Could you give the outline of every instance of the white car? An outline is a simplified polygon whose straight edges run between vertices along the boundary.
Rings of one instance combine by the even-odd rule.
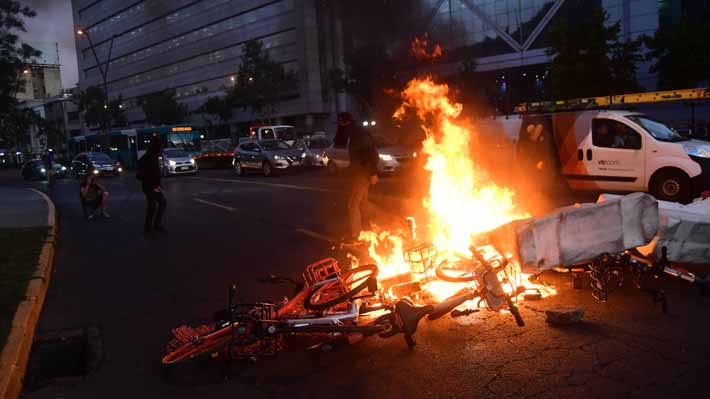
[[[383,136],[373,136],[379,154],[378,171],[379,174],[391,174],[403,167],[413,162],[417,155],[417,153],[402,146],[389,143]],[[342,140],[336,137],[332,145],[325,150],[325,155],[324,160],[327,170],[331,173],[336,173],[338,170],[347,168],[350,164],[349,153],[349,139]]]
[[[325,163],[327,149],[331,146],[331,141],[322,136],[312,136],[294,141],[293,147],[302,150],[306,155],[304,162],[304,166],[312,166],[321,167],[326,166],[326,161]]]
[[[178,174],[196,174],[198,170],[198,167],[196,162],[188,153],[181,149],[175,148],[167,148],[163,150],[162,159],[162,172],[163,176],[168,176]]]

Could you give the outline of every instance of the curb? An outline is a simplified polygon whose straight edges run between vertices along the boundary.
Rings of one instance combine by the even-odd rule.
[[[46,194],[34,189],[28,189],[40,195],[48,205],[48,222],[49,230],[48,235],[40,253],[36,271],[29,283],[26,291],[25,298],[18,306],[13,319],[11,329],[6,343],[0,356],[0,399],[16,399],[20,394],[31,349],[35,330],[45,298],[50,279],[55,249],[56,233],[56,216],[54,204]]]

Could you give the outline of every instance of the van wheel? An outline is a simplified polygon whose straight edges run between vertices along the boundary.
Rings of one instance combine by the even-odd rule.
[[[262,169],[263,175],[267,177],[272,176],[273,172],[271,164],[267,161],[264,161],[262,167]]]
[[[327,170],[329,174],[334,175],[337,173],[338,169],[337,167],[333,161],[329,161],[327,165]]]
[[[244,172],[241,164],[239,161],[235,161],[234,166],[234,170],[236,175],[238,176],[242,176]]]
[[[691,194],[690,179],[685,173],[677,170],[666,170],[658,173],[654,176],[651,182],[651,193],[659,200],[675,202],[687,202],[690,198]]]

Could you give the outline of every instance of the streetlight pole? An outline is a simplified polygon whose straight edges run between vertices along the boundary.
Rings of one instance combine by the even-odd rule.
[[[111,57],[113,45],[116,35],[112,35],[109,44],[109,48],[104,68],[101,63],[96,52],[95,47],[88,31],[80,29],[77,31],[77,35],[86,37],[93,55],[101,76],[103,85],[103,90],[104,94],[103,99],[104,117],[102,121],[105,139],[103,151],[107,151],[108,147],[108,138],[110,126],[110,116],[108,115],[109,111],[109,97],[107,81],[108,83],[108,73]]]

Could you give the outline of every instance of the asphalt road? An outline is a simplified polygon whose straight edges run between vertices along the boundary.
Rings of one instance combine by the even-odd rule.
[[[330,351],[287,352],[251,365],[233,367],[230,381],[223,381],[220,369],[201,368],[172,383],[164,379],[159,364],[172,328],[209,319],[213,311],[226,306],[228,286],[235,281],[243,301],[271,301],[291,293],[289,288],[259,284],[254,279],[269,272],[298,278],[306,264],[333,254],[328,239],[344,234],[346,226],[341,182],[315,173],[264,179],[258,175],[239,179],[227,171],[201,171],[197,177],[168,178],[163,183],[169,203],[165,221],[170,234],[151,241],[142,237],[143,197],[133,176],[102,179],[110,192],[112,220],[83,221],[78,200],[78,182],[70,179],[62,180],[50,191],[59,212],[59,243],[52,282],[39,325],[40,331],[95,325],[101,326],[105,356],[99,370],[79,381],[57,383],[23,394],[22,398],[185,398],[204,397],[381,398],[633,397],[656,398],[707,395],[706,377],[710,371],[710,300],[680,281],[662,280],[669,303],[669,314],[663,314],[648,295],[627,287],[612,294],[608,303],[595,302],[588,288],[572,290],[570,276],[551,273],[542,276],[561,291],[558,296],[520,306],[527,326],[518,329],[510,315],[482,312],[458,321],[448,318],[422,323],[417,333],[418,347],[410,352],[400,336],[388,340],[372,338],[353,346]],[[404,211],[393,199],[415,188],[405,178],[382,182],[373,197],[393,219]],[[572,327],[554,327],[544,322],[544,310],[561,306],[585,306],[585,322]],[[41,187],[43,183],[25,183],[3,173],[0,184]]]

